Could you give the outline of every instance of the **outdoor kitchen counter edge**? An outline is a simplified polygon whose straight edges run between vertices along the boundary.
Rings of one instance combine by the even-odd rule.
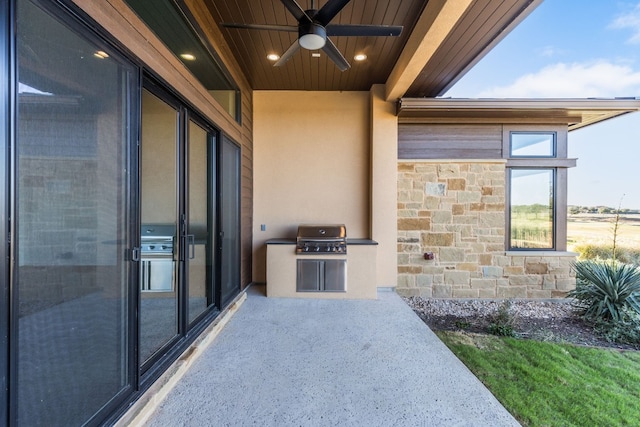
[[[370,239],[350,238],[346,238],[347,245],[378,245],[378,242]],[[275,244],[280,245],[291,244],[296,245],[296,238],[277,238],[275,239],[270,239],[265,242],[267,244]]]

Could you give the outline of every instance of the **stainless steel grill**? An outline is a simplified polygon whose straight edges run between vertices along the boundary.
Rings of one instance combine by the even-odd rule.
[[[161,224],[147,224],[142,226],[141,245],[141,289],[144,291],[172,291],[174,286],[174,240],[176,228],[175,225]]]
[[[337,225],[299,225],[296,242],[296,254],[347,254],[346,229],[345,225],[339,224]]]
[[[141,244],[141,252],[143,257],[156,256],[162,256],[172,258],[173,254],[173,249],[175,230],[175,225],[155,224],[142,225]]]

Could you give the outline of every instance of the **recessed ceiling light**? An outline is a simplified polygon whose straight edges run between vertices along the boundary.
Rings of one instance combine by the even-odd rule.
[[[274,53],[267,55],[267,59],[270,61],[276,61],[281,58],[280,57],[280,56]]]
[[[358,54],[354,56],[354,60],[357,61],[363,61],[367,59],[367,55],[365,54]]]
[[[182,53],[184,54],[180,54],[180,57],[185,60],[189,61],[193,61],[197,58],[192,54],[188,53]]]
[[[102,51],[96,51],[94,54],[94,56],[101,59],[105,59],[109,57],[109,56],[106,52]]]
[[[315,58],[320,58],[321,56],[321,54],[317,52],[314,52],[310,55]]]

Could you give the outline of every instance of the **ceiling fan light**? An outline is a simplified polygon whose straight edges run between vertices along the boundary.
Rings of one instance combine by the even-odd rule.
[[[318,35],[314,34],[306,34],[299,38],[300,46],[308,50],[317,50],[322,48],[325,44],[325,39]]]
[[[326,43],[326,30],[320,25],[314,23],[310,23],[307,25],[300,26],[299,31],[299,37],[298,41],[300,46],[308,50],[317,50],[323,48]]]

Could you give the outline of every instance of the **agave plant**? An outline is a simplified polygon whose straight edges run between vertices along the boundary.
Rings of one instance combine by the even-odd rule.
[[[624,313],[629,310],[640,314],[640,269],[636,266],[613,262],[608,263],[588,260],[575,263],[574,268],[576,272],[576,288],[567,295],[576,299],[575,304],[585,317],[619,322],[624,319]]]

